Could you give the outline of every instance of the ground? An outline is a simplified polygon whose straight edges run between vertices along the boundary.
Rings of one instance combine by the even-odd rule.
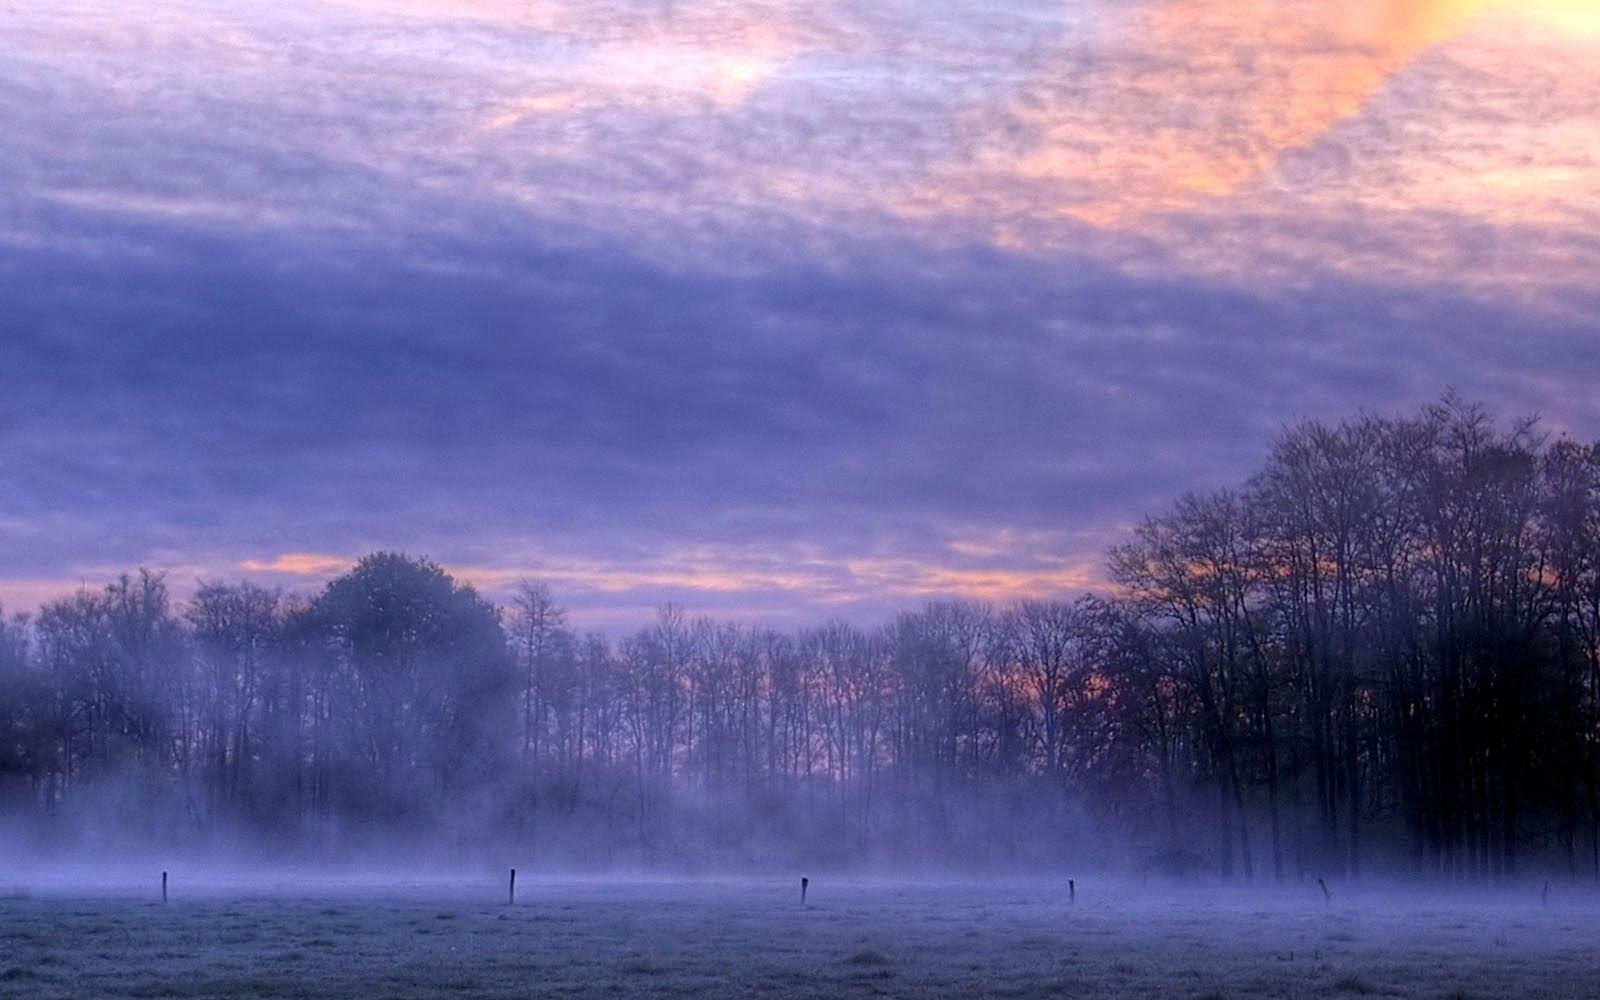
[[[211,884],[197,888],[176,873],[170,903],[159,902],[159,875],[145,888],[102,895],[64,887],[18,888],[0,901],[0,996],[70,997],[760,996],[1045,997],[1600,997],[1600,895],[1561,887],[1545,903],[1538,888],[1481,895],[1338,889],[1329,904],[1315,885],[1253,892],[1219,887],[1149,887],[1084,878],[1072,904],[1063,878],[950,882],[814,877],[807,906],[799,904],[798,879],[559,880],[522,877],[517,905],[506,905],[504,885],[484,878],[428,883]]]

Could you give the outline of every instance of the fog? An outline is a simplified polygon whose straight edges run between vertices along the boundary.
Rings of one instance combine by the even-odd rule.
[[[790,872],[955,876],[1073,873],[1266,885],[1355,887],[1398,878],[1503,887],[1592,884],[1600,871],[1600,452],[1450,398],[1414,414],[1292,428],[1240,489],[1187,498],[1144,520],[1106,558],[1117,592],[1072,600],[929,604],[875,626],[833,620],[793,632],[711,620],[670,605],[624,636],[578,634],[552,591],[530,580],[497,605],[427,559],[377,552],[312,595],[216,581],[178,598],[158,571],[143,570],[0,621],[0,829],[7,867],[17,872],[181,868],[190,874],[300,869],[423,878],[429,872],[756,874]]]

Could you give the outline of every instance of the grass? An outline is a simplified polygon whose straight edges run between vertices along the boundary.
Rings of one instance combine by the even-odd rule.
[[[1424,999],[1523,996],[1556,998],[1600,996],[1600,969],[1589,958],[1590,932],[1600,911],[1463,904],[1422,908],[1400,901],[1344,901],[1330,911],[1316,891],[1230,899],[1222,890],[1187,890],[1147,896],[1104,891],[1069,908],[1046,882],[969,884],[959,893],[935,884],[818,880],[804,909],[793,901],[788,879],[765,882],[540,882],[531,879],[517,906],[506,906],[489,884],[307,892],[235,890],[175,898],[169,906],[131,897],[92,898],[52,889],[0,900],[0,997],[484,997],[869,996],[940,997],[1251,998],[1380,996]]]

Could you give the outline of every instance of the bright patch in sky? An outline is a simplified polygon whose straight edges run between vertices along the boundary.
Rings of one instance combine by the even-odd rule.
[[[1579,34],[1600,35],[1600,8],[1589,0],[1523,0],[1517,3],[1505,2],[1505,9],[1515,12],[1519,11],[1529,17],[1543,21],[1562,30]]]

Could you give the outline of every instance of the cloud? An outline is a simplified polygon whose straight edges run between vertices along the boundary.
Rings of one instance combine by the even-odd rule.
[[[310,553],[285,553],[269,560],[257,559],[243,559],[237,565],[237,569],[253,573],[279,574],[294,577],[325,577],[339,574],[351,568],[357,560],[351,558]]]
[[[1200,199],[1231,195],[1272,168],[1285,154],[1314,144],[1338,124],[1356,115],[1391,76],[1430,46],[1451,38],[1487,5],[1485,0],[1325,0],[1289,5],[1272,0],[1187,0],[1130,7],[1108,46],[1122,51],[1100,70],[1088,68],[1073,53],[1067,65],[1052,64],[1018,111],[1030,139],[1013,168],[1021,180],[1052,182],[1083,193],[1061,204],[1061,211],[1098,225],[1123,225],[1142,216],[1185,208]]]
[[[143,563],[178,568],[183,581],[240,575],[309,588],[374,547],[424,552],[494,592],[522,575],[547,576],[598,622],[619,621],[664,598],[743,616],[880,615],[925,597],[1060,594],[1098,585],[1097,554],[1135,516],[1186,490],[1235,482],[1286,421],[1419,404],[1447,387],[1594,436],[1600,415],[1584,374],[1600,368],[1591,275],[1599,259],[1591,42],[1555,38],[1545,22],[1458,4],[1287,7],[1264,3],[841,5],[372,3],[54,5],[1,14],[24,55],[0,66],[0,218],[0,575],[22,593]]]
[[[1152,246],[1183,256],[1184,266],[1304,279],[1332,267],[1417,282],[1448,276],[1498,296],[1553,286],[1564,294],[1592,261],[1593,206],[1600,191],[1592,95],[1600,80],[1593,39],[1557,29],[1561,12],[1482,0],[1285,4],[1263,0],[1129,5],[1063,40],[998,102],[981,102],[959,113],[964,149],[898,189],[896,210],[926,225],[954,225],[1028,252],[1114,240],[1087,227],[1127,232],[1129,251],[1171,266]],[[1509,250],[1484,267],[1484,241],[1507,241]]]
[[[932,595],[1002,597],[1070,592],[1093,582],[1098,551],[1123,522],[1187,488],[1228,483],[1250,466],[1283,420],[1426,399],[1448,385],[1526,410],[1600,359],[1592,329],[1411,288],[1400,294],[1336,279],[1317,289],[1242,291],[1176,276],[1133,276],[1086,259],[872,247],[847,274],[800,262],[747,278],[663,268],[615,250],[555,251],[485,220],[477,240],[452,247],[456,267],[373,258],[360,271],[295,266],[297,243],[182,236],[63,207],[51,231],[91,230],[143,251],[96,261],[21,254],[0,262],[7,287],[31,290],[0,305],[0,324],[22,332],[0,377],[4,508],[18,521],[55,517],[71,528],[31,532],[10,547],[16,573],[65,575],[82,565],[199,564],[208,578],[244,572],[314,582],[371,547],[420,550],[495,586],[519,575],[542,575],[596,604],[670,597],[703,606],[871,611]],[[1559,412],[1578,426],[1600,426],[1600,415],[1574,394]]]
[[[577,624],[587,628],[624,629],[635,625],[652,605],[668,601],[787,624],[807,621],[809,616],[822,613],[866,618],[886,616],[895,608],[927,599],[966,599],[996,602],[1107,589],[1096,555],[1078,564],[1055,555],[1064,540],[1059,533],[1029,532],[1032,541],[1025,550],[1015,544],[967,546],[956,540],[918,554],[872,555],[835,550],[824,544],[763,539],[680,542],[636,552],[596,556],[594,547],[569,548],[561,539],[506,540],[486,562],[454,561],[446,569],[493,599],[507,601],[521,580],[545,582],[578,607]],[[350,567],[355,560],[337,554],[293,553],[273,557],[241,560],[232,575],[293,587],[319,586]]]

